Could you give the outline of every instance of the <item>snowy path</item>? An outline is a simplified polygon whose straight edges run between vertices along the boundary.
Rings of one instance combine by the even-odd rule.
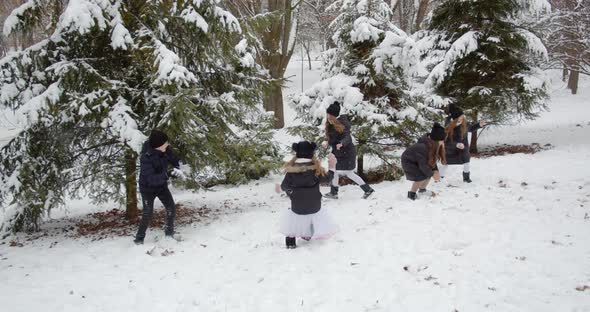
[[[362,201],[360,189],[354,186],[342,187],[340,201],[325,201],[325,206],[341,226],[341,232],[328,241],[298,242],[298,250],[285,250],[282,236],[276,232],[279,211],[288,205],[287,199],[272,192],[278,176],[237,188],[221,188],[216,192],[176,195],[177,200],[215,206],[227,201],[239,204],[245,212],[226,216],[211,224],[179,229],[187,241],[169,245],[176,253],[170,256],[150,256],[145,253],[159,232],[148,232],[147,246],[135,247],[129,238],[97,241],[63,239],[51,247],[54,240],[42,239],[18,248],[0,245],[0,306],[7,311],[307,311],[481,311],[590,311],[590,290],[576,291],[576,287],[590,284],[590,125],[589,88],[582,88],[582,96],[570,97],[562,91],[555,95],[552,113],[520,127],[492,130],[481,138],[483,143],[553,143],[554,149],[533,155],[518,155],[472,160],[473,183],[467,186],[460,181],[460,168],[454,168],[443,183],[431,185],[438,196],[411,202],[405,199],[408,182],[389,182],[376,185],[376,197]]]

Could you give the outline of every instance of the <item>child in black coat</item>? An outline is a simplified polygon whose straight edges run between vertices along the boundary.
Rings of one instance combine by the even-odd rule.
[[[169,238],[174,238],[174,224],[176,212],[175,202],[168,187],[168,166],[171,165],[178,169],[179,167],[179,159],[172,151],[168,142],[168,137],[164,132],[157,130],[153,130],[148,139],[144,144],[140,159],[140,166],[139,185],[143,206],[142,218],[134,241],[136,245],[143,244],[147,229],[151,221],[153,215],[154,203],[156,197],[160,199],[166,210],[166,216],[165,235]]]
[[[403,153],[401,159],[402,167],[408,181],[414,181],[408,194],[408,198],[414,201],[417,197],[417,190],[421,193],[426,192],[426,187],[433,176],[437,183],[440,179],[438,172],[437,163],[439,159],[444,164],[446,164],[443,140],[445,139],[445,130],[440,124],[435,123],[430,133],[419,139],[419,142],[407,148]]]
[[[354,172],[357,161],[357,152],[351,136],[351,124],[346,115],[340,115],[341,107],[340,102],[335,102],[328,107],[326,114],[326,123],[325,132],[326,138],[325,145],[330,145],[332,150],[332,154],[336,157],[337,161],[336,169],[334,175],[330,192],[324,195],[326,198],[338,199],[339,183],[339,176],[346,176],[360,186],[364,193],[363,198],[365,199],[372,195],[375,191],[363,179]]]
[[[470,156],[468,134],[477,130],[485,126],[487,122],[481,121],[475,124],[468,123],[462,110],[452,103],[449,107],[449,113],[448,124],[445,131],[446,133],[445,146],[446,158],[448,165],[463,165],[463,181],[467,183],[471,183],[470,174]],[[444,178],[445,173],[447,170],[447,165],[443,165],[441,169],[441,174]]]
[[[286,246],[290,249],[296,248],[296,236],[306,240],[327,238],[337,232],[338,228],[324,209],[321,209],[322,194],[320,192],[320,184],[330,182],[333,178],[336,165],[336,158],[330,154],[329,165],[329,172],[325,172],[319,161],[314,155],[317,144],[305,141],[294,143],[292,147],[297,156],[287,163],[284,167],[286,174],[277,192],[285,191],[291,200],[291,208],[284,213],[279,231],[286,236]]]

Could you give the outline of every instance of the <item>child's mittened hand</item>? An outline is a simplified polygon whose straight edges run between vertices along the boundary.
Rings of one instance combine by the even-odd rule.
[[[464,149],[464,144],[463,143],[459,143],[455,146],[459,149]]]
[[[334,170],[336,166],[337,160],[334,154],[333,155],[332,153],[328,155],[328,168]]]
[[[182,179],[186,179],[187,178],[183,171],[177,168],[174,168],[171,172],[171,176]]]
[[[280,184],[275,184],[275,191],[276,193],[280,193],[282,192]]]

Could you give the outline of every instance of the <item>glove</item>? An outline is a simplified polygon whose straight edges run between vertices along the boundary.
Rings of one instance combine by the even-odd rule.
[[[175,168],[169,171],[169,176],[176,178],[185,179],[186,179],[186,174],[185,176],[184,172],[177,168]]]

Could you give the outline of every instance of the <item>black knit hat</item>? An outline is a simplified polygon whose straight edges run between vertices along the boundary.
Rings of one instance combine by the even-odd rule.
[[[445,139],[445,135],[446,136],[444,127],[442,127],[439,123],[435,123],[432,128],[431,133],[430,131],[429,137],[433,140],[437,141],[441,141]]]
[[[157,148],[165,144],[168,140],[168,136],[163,132],[159,130],[154,129],[151,133],[148,140],[152,148]]]
[[[341,107],[340,103],[336,101],[328,107],[327,112],[329,114],[333,116],[338,117],[340,114]]]
[[[293,143],[292,148],[296,153],[296,157],[299,158],[306,158],[310,159],[314,157],[314,152],[317,146],[316,143],[307,141],[302,141],[297,143]]]
[[[459,107],[454,104],[449,104],[449,115],[452,119],[456,119],[457,118],[464,114],[464,113]]]

